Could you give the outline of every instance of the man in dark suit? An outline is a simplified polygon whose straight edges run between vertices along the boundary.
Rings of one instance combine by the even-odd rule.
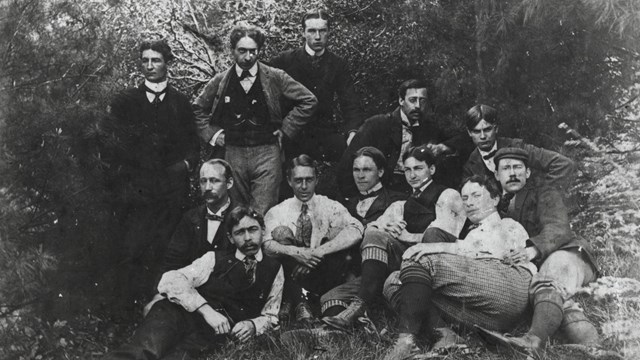
[[[311,121],[317,102],[316,97],[305,87],[281,70],[267,66],[259,62],[258,58],[264,44],[265,36],[261,29],[241,23],[233,29],[230,36],[230,44],[235,63],[231,68],[215,75],[196,99],[193,104],[199,136],[216,150],[224,149],[224,158],[233,166],[235,186],[232,191],[235,198],[242,203],[249,204],[264,214],[278,202],[282,170],[281,148],[283,140],[296,138],[304,126]],[[288,109],[281,106],[286,102],[294,104],[293,108]]]
[[[330,18],[325,10],[314,10],[305,14],[302,19],[303,35],[305,39],[305,43],[303,47],[283,52],[271,60],[270,64],[285,71],[291,76],[310,90],[318,99],[318,104],[313,120],[305,128],[301,137],[293,145],[290,156],[294,157],[302,153],[308,154],[318,161],[338,161],[349,143],[364,120],[364,115],[361,108],[360,100],[356,92],[347,62],[342,58],[327,49],[330,32]],[[340,112],[336,112],[338,103]]]
[[[189,171],[195,168],[198,158],[198,144],[193,114],[188,98],[168,84],[167,69],[173,58],[170,47],[163,41],[145,41],[140,46],[140,64],[146,81],[140,87],[128,89],[116,95],[109,107],[106,127],[108,136],[105,145],[104,159],[109,165],[108,184],[113,191],[120,222],[124,223],[124,233],[117,237],[123,240],[119,247],[123,252],[119,276],[122,293],[119,298],[125,310],[133,308],[137,299],[145,294],[133,294],[141,289],[132,279],[145,273],[144,267],[152,269],[162,257],[165,246],[179,221],[187,203]]]
[[[575,166],[572,160],[556,152],[537,147],[526,143],[520,139],[498,137],[498,115],[496,109],[487,105],[478,104],[467,111],[466,118],[466,125],[468,133],[476,147],[469,157],[463,169],[463,176],[468,177],[475,175],[485,175],[493,177],[495,172],[495,165],[493,159],[498,149],[509,147],[523,148],[529,155],[528,164],[535,176],[543,178],[547,185],[566,189],[573,178]]]
[[[500,148],[495,155],[496,177],[502,186],[504,195],[498,206],[503,216],[514,219],[524,226],[529,236],[527,247],[506,257],[505,261],[516,263],[520,261],[533,261],[539,268],[538,273],[533,276],[530,287],[530,301],[534,310],[532,322],[528,332],[521,337],[514,337],[483,329],[484,337],[523,351],[537,353],[546,343],[549,338],[560,329],[570,343],[597,344],[599,340],[597,330],[587,319],[577,304],[570,299],[576,290],[595,280],[598,272],[586,241],[576,236],[571,230],[567,211],[564,204],[562,194],[554,187],[532,181],[529,165],[530,154],[526,150],[519,148]]]
[[[435,176],[436,181],[448,186],[457,187],[460,182],[462,165],[474,147],[469,138],[461,132],[448,133],[438,127],[434,121],[426,117],[427,101],[427,85],[424,81],[412,79],[402,83],[398,89],[399,105],[392,113],[376,115],[366,120],[358,131],[345,152],[338,167],[338,184],[343,197],[350,197],[357,193],[351,170],[353,155],[357,150],[365,146],[372,146],[382,151],[387,159],[387,165],[383,182],[391,189],[407,193],[412,191],[405,180],[403,171],[402,156],[412,146],[427,144],[431,151],[438,159],[438,171]]]

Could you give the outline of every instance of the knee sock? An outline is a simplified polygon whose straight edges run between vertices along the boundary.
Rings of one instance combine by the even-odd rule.
[[[399,308],[400,306],[399,323],[399,332],[404,333],[416,334],[419,332],[423,322],[429,313],[429,307],[431,303],[432,290],[426,269],[418,265],[414,265],[402,269],[400,277],[402,284],[400,291]]]
[[[563,300],[559,293],[554,290],[550,289],[536,292],[534,295],[534,310],[533,317],[529,333],[535,335],[544,342],[558,330],[562,322],[563,316]]]
[[[335,316],[339,314],[346,309],[344,306],[338,305],[334,305],[336,306],[332,306],[323,311],[322,316],[324,317],[328,317]]]
[[[382,293],[382,289],[388,272],[386,263],[376,260],[365,260],[362,264],[362,276],[360,289],[358,295],[368,306]]]

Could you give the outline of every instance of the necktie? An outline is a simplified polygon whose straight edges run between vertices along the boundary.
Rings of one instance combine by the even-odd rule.
[[[381,187],[381,189],[367,193],[368,194],[359,194],[359,200],[361,201],[366,199],[369,198],[377,196],[381,193],[382,189]]]
[[[157,105],[161,103],[160,95],[166,93],[167,89],[166,87],[162,90],[158,92],[152,90],[145,85],[145,91],[149,93],[154,94],[154,98],[152,102],[151,103],[155,106],[159,106]]]
[[[411,197],[415,198],[419,198],[422,193],[422,191],[421,190],[417,190],[412,193]]]
[[[255,282],[255,278],[257,262],[255,256],[246,256],[244,260],[243,261],[245,269],[246,274],[250,284],[256,283]]]
[[[251,73],[247,70],[243,70],[239,79],[240,81],[246,78],[251,76]]]
[[[308,206],[306,203],[302,203],[301,212],[296,222],[297,231],[296,234],[296,240],[300,245],[305,244],[303,245],[310,248],[310,243],[312,230],[312,226],[311,219],[308,212]]]
[[[515,195],[515,193],[505,193],[501,198],[501,199],[498,204],[498,208],[499,212],[503,213],[507,213],[509,205],[511,201]]]
[[[489,160],[493,158],[497,152],[497,150],[495,150],[487,154],[482,156],[483,159],[485,160]]]
[[[214,214],[212,214],[208,211],[207,210],[205,217],[206,215],[207,220],[216,221],[220,221],[221,223],[224,219],[224,218],[226,211],[222,211],[220,215]]]

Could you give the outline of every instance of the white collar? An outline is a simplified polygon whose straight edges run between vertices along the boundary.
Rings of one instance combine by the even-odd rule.
[[[247,256],[247,255],[243,253],[238,249],[236,249],[235,255],[236,259],[241,260],[239,261],[244,261],[244,260]],[[263,258],[263,254],[261,249],[259,249],[255,256],[255,259],[259,262],[261,262]]]
[[[251,77],[255,77],[257,75],[258,69],[258,64],[257,62],[248,70],[249,72]],[[242,74],[243,70],[244,71],[236,62],[235,68],[237,76],[240,77]]]
[[[494,143],[493,147],[488,151],[484,151],[479,148],[478,149],[481,155],[484,156],[492,152],[497,151],[497,139]]]
[[[431,178],[427,183],[420,187],[418,191],[423,192],[424,192],[427,187],[432,183],[433,183],[433,181]],[[416,192],[414,189],[414,193]]]
[[[415,126],[420,122],[416,121],[412,124],[410,120],[406,114],[404,113],[402,109],[400,109],[401,120],[404,125],[408,127],[409,127]]]
[[[367,195],[368,194],[379,190],[382,189],[382,183],[380,182],[379,181],[376,185],[367,191],[363,192],[359,192],[363,195]]]
[[[308,44],[305,41],[305,50],[308,55],[317,57],[322,56],[325,52],[326,48],[324,48],[319,52],[315,52],[314,50],[310,48]]]
[[[311,199],[306,202],[303,202],[298,199],[298,198],[294,196],[293,199],[293,203],[295,208],[300,209],[302,205],[303,204],[307,204],[309,209],[312,209],[315,203],[316,195],[314,194],[311,198]]]
[[[216,213],[213,213],[205,204],[208,214],[221,216],[223,214],[221,213],[225,211],[229,208],[230,204],[230,199],[228,198],[226,203],[222,206],[220,208]]]
[[[494,211],[488,215],[478,223],[478,225],[482,225],[486,224],[497,223],[501,221],[501,218],[497,210],[495,211]]]
[[[157,83],[151,82],[147,80],[145,80],[145,86],[151,90],[155,91],[156,92],[160,92],[164,90],[167,86],[168,84],[168,80],[165,80],[161,82]]]

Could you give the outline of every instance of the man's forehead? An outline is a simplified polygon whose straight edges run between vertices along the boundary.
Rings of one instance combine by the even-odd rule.
[[[425,88],[408,88],[406,92],[405,97],[422,97],[426,98],[427,93],[427,89]]]
[[[247,36],[245,36],[238,41],[236,45],[236,49],[243,49],[250,50],[257,49],[258,47],[257,43],[251,38]]]
[[[220,164],[214,163],[216,164],[207,164],[203,165],[200,171],[200,177],[220,177],[224,176],[225,170],[224,166]]]
[[[142,51],[141,58],[144,59],[148,59],[159,58],[164,60],[164,56],[159,52],[151,49],[147,49]]]
[[[461,194],[463,195],[467,195],[475,193],[479,193],[488,192],[488,190],[484,186],[479,184],[475,182],[467,182],[463,187],[461,190]]]
[[[260,226],[259,222],[255,219],[249,216],[244,216],[238,223],[238,224],[233,226],[232,231],[236,231],[242,229],[250,228],[255,226],[260,227]]]
[[[472,129],[479,130],[486,130],[491,128],[495,126],[495,125],[490,123],[483,119]]]
[[[306,30],[311,29],[327,29],[328,27],[328,21],[324,19],[316,18],[310,18],[305,20],[305,28]]]
[[[525,165],[523,161],[518,159],[507,158],[503,158],[499,160],[499,166],[503,166],[508,165],[512,166],[516,165],[520,165],[524,166]]]

